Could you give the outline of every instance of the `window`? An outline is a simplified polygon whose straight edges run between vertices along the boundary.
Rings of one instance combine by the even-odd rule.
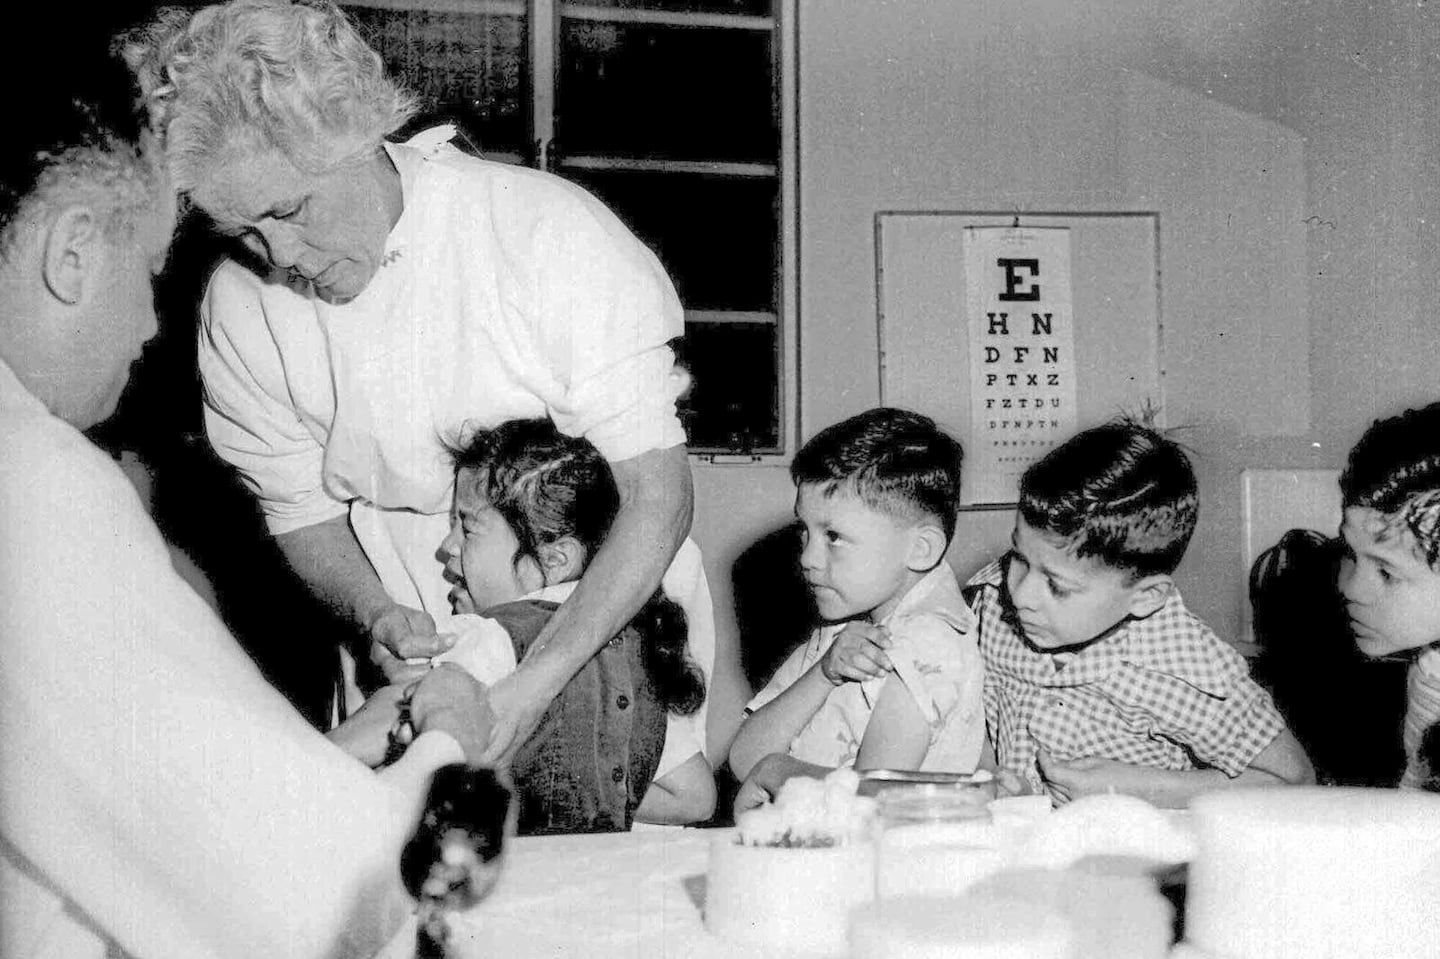
[[[538,166],[581,184],[610,206],[660,258],[674,281],[686,311],[686,336],[676,346],[695,383],[681,407],[693,453],[713,457],[781,455],[794,417],[794,316],[793,0],[508,0],[356,0],[342,4],[394,72],[426,100],[428,120],[442,114],[453,120],[480,153],[494,160]]]

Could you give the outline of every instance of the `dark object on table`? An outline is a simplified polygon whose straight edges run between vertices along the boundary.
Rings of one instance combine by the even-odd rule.
[[[1312,530],[1292,529],[1256,559],[1250,574],[1250,590],[1255,636],[1261,650],[1254,666],[1256,680],[1270,690],[1280,710],[1315,766],[1318,781],[1325,785],[1394,786],[1406,765],[1400,733],[1405,709],[1406,661],[1397,659],[1372,659],[1359,652],[1350,636],[1343,598],[1335,585],[1341,542]]]
[[[512,793],[494,769],[454,764],[442,767],[434,774],[419,825],[401,853],[400,870],[405,889],[417,900],[417,959],[444,959],[450,914],[471,908],[488,894],[499,875],[507,832],[513,827],[511,811]]]

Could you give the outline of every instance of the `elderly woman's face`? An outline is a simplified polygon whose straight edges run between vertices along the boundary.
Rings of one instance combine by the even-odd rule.
[[[403,206],[399,175],[382,149],[367,160],[319,175],[308,175],[296,169],[285,157],[273,151],[243,154],[217,167],[210,179],[192,191],[192,199],[213,218],[222,231],[235,236],[251,250],[275,266],[308,279],[321,299],[340,304],[360,295],[380,267],[388,235]]]

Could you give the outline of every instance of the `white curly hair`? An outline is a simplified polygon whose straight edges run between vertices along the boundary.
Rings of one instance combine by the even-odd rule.
[[[334,3],[324,0],[233,0],[194,11],[164,7],[149,24],[120,39],[117,44],[140,80],[154,125],[162,132],[174,189],[187,194],[206,181],[228,158],[275,150],[304,173],[319,174],[373,153],[386,136],[402,126],[416,111],[416,99],[386,75],[381,60]]]

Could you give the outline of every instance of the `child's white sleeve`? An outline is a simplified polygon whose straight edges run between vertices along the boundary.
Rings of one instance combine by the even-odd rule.
[[[810,654],[815,641],[813,636],[789,654],[764,687],[745,706],[744,713],[748,716],[773,700],[802,677],[811,664]]]
[[[502,625],[495,620],[472,614],[457,614],[451,618],[445,630],[456,635],[455,645],[449,650],[433,658],[435,663],[451,662],[464,669],[480,682],[491,685],[514,672],[517,666],[512,640]]]

